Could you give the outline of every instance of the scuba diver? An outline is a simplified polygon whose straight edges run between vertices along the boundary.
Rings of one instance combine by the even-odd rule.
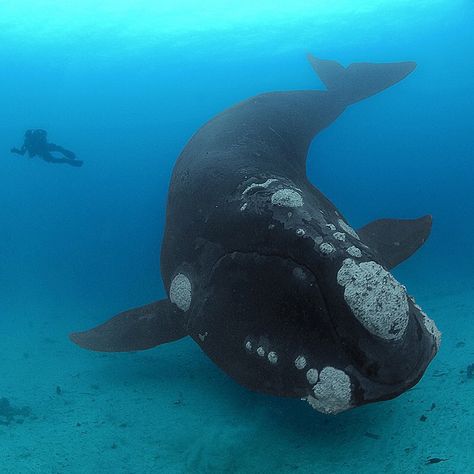
[[[20,149],[16,148],[13,148],[9,151],[23,156],[27,151],[30,158],[37,156],[50,163],[64,163],[78,167],[82,166],[83,161],[77,160],[74,153],[58,145],[52,143],[48,143],[47,138],[47,131],[40,129],[30,129],[25,132],[23,145]],[[60,152],[64,157],[58,158],[52,155],[51,152]]]

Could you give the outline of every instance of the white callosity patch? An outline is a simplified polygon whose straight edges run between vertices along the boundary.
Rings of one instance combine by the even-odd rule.
[[[434,321],[430,318],[427,315],[418,304],[416,304],[414,297],[410,297],[415,307],[421,314],[423,318],[423,323],[426,329],[431,335],[435,341],[437,350],[441,346],[442,333],[437,327]]]
[[[436,347],[437,351],[438,350],[441,344],[442,333],[441,332],[437,327],[434,321],[425,314],[418,305],[414,305],[421,311],[421,313],[423,317],[423,322],[426,329],[431,335],[435,341]]]
[[[262,188],[266,189],[270,184],[277,181],[277,179],[267,179],[265,182],[261,183],[253,183],[245,189],[242,193],[242,195],[244,195],[254,188]]]
[[[181,273],[178,273],[174,278],[171,283],[170,288],[170,301],[178,306],[178,308],[184,311],[188,310],[190,306],[192,297],[192,292],[191,283],[188,277]]]
[[[266,355],[269,362],[274,365],[277,364],[279,359],[277,353],[274,351],[269,351],[267,352],[268,348],[268,344],[262,341],[261,341],[255,351],[258,356],[262,358]],[[254,345],[251,339],[251,336],[248,336],[244,342],[245,349],[249,352],[253,352],[254,348]],[[258,344],[256,342],[255,346]],[[266,351],[265,346],[267,349]]]
[[[305,234],[305,233],[304,229],[299,228],[296,230],[296,234],[299,236],[304,236]]]
[[[327,226],[325,227],[328,227],[331,231],[335,231],[336,230],[336,226],[334,224],[330,223],[325,225]]]
[[[335,250],[334,246],[332,244],[324,242],[319,246],[320,250],[323,254],[328,255],[334,252]]]
[[[248,205],[249,204],[245,203],[240,207],[240,211],[244,211],[248,206]]]
[[[341,219],[338,219],[338,223],[341,229],[345,232],[349,234],[355,238],[359,240],[360,239],[358,235],[354,230],[352,227],[351,227]]]
[[[346,236],[345,233],[339,232],[335,232],[333,235],[333,237],[337,240],[341,241],[345,241],[346,240]]]
[[[272,364],[276,364],[278,362],[278,358],[277,354],[273,351],[272,351],[268,353],[267,357],[270,363]]]
[[[398,340],[404,335],[409,319],[408,297],[404,288],[391,274],[378,264],[372,261],[358,264],[352,259],[345,259],[337,275],[337,282],[345,288],[344,293],[345,300],[361,324],[373,334],[387,340]]]
[[[318,372],[316,369],[312,368],[310,368],[306,373],[306,377],[309,383],[312,385],[316,384],[316,383],[318,380]]]
[[[343,371],[332,367],[325,367],[321,372],[319,378],[319,382],[313,387],[314,397],[310,395],[306,399],[313,408],[325,414],[336,414],[351,408],[351,384],[349,376]]]
[[[347,248],[347,253],[352,256],[355,257],[361,257],[362,255],[362,253],[360,249],[354,246],[350,246],[352,247]]]
[[[295,360],[295,367],[299,370],[301,370],[305,368],[307,363],[306,359],[304,356],[300,355]]]
[[[297,192],[292,189],[286,188],[277,191],[272,195],[271,200],[272,204],[277,206],[293,208],[300,207],[303,205],[303,199],[301,195]]]

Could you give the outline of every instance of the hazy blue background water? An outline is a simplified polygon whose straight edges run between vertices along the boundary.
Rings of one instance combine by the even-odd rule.
[[[425,252],[449,265],[454,254],[458,260],[466,251],[472,260],[471,243],[473,228],[472,154],[474,87],[473,3],[468,1],[402,2],[365,1],[352,2],[267,2],[255,7],[252,2],[231,2],[225,7],[213,2],[133,2],[102,2],[101,8],[93,2],[3,2],[0,6],[1,121],[0,228],[3,234],[0,249],[0,301],[2,306],[32,304],[46,308],[65,300],[95,313],[97,308],[113,310],[154,299],[163,292],[159,272],[159,252],[168,182],[175,159],[193,131],[214,114],[240,100],[263,91],[322,87],[304,58],[307,51],[348,64],[355,61],[416,60],[419,65],[414,74],[398,86],[353,107],[314,142],[308,168],[311,179],[323,189],[355,226],[378,216],[414,216],[432,212],[435,220],[434,234]],[[26,128],[47,128],[52,141],[73,149],[86,162],[82,170],[11,156],[8,148],[19,144]],[[466,258],[450,267],[453,275]]]
[[[164,291],[159,273],[159,252],[164,222],[167,188],[174,161],[191,134],[214,114],[240,100],[264,91],[323,88],[304,58],[306,52],[342,62],[416,60],[418,69],[399,85],[352,107],[313,142],[307,173],[356,227],[378,217],[413,217],[429,213],[434,216],[433,235],[424,249],[398,272],[411,282],[432,281],[438,291],[447,281],[451,286],[472,287],[474,212],[473,171],[474,103],[474,5],[472,1],[297,1],[225,2],[79,1],[1,1],[0,10],[0,315],[4,329],[22,318],[57,319],[72,330],[82,328],[126,308],[162,298]],[[80,169],[10,155],[9,148],[20,145],[26,128],[46,128],[51,140],[75,151],[86,164]]]

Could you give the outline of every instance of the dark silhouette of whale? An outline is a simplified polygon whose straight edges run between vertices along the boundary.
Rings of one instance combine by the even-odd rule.
[[[299,91],[264,93],[244,101],[212,118],[189,141],[175,165],[169,191],[165,234],[161,254],[161,273],[169,298],[120,314],[92,330],[71,334],[72,341],[85,348],[98,351],[133,351],[151,348],[189,335],[216,364],[239,383],[253,390],[279,396],[303,398],[322,413],[335,413],[370,402],[394,398],[418,382],[440,345],[440,331],[388,271],[422,246],[431,231],[431,216],[412,220],[380,219],[354,231],[333,204],[307,180],[305,165],[308,147],[316,134],[336,119],[347,106],[399,82],[415,68],[415,62],[383,64],[357,63],[345,68],[336,62],[309,57],[312,66],[327,87],[327,91]]]

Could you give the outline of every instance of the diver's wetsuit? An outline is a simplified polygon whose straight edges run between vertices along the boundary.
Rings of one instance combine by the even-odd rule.
[[[34,130],[26,130],[24,142],[20,149],[16,148],[11,149],[12,153],[23,155],[27,152],[30,158],[37,156],[48,162],[55,163],[66,163],[75,166],[82,166],[83,162],[84,161],[78,160],[73,152],[53,143],[48,143],[47,138],[47,131],[40,129]],[[63,158],[57,158],[52,155],[51,152],[58,152],[62,154]]]

